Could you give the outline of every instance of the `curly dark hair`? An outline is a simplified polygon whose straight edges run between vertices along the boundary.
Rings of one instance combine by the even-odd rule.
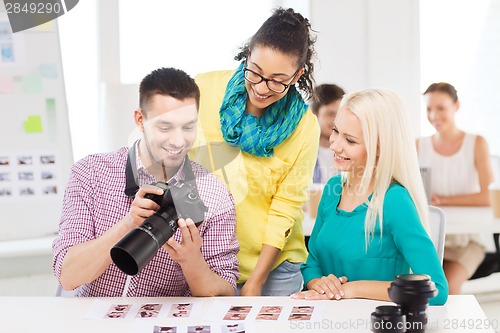
[[[297,82],[299,89],[305,93],[307,98],[312,95],[314,84],[314,80],[313,76],[314,66],[311,60],[315,54],[314,45],[316,41],[316,37],[311,35],[311,26],[308,19],[303,17],[300,13],[296,13],[292,8],[286,9],[279,7],[274,10],[272,17],[268,18],[246,44],[242,46],[239,53],[235,56],[235,60],[245,62],[251,50],[256,46],[262,46],[269,47],[280,52],[296,56],[298,60],[298,68],[304,68],[304,73]]]
[[[193,78],[192,78],[185,72],[181,70],[173,68],[160,68],[153,71],[145,77],[142,80],[139,87],[139,105],[143,112],[147,112],[147,106],[151,99],[156,94],[170,96],[181,101],[187,98],[195,98],[197,107],[199,107],[200,97],[200,92],[198,87]]]

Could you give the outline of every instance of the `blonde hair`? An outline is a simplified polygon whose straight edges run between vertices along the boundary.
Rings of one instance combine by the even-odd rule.
[[[429,232],[428,215],[428,205],[420,172],[414,136],[408,122],[404,106],[401,100],[396,93],[388,89],[373,88],[352,93],[345,96],[340,104],[358,117],[361,125],[367,152],[367,160],[360,186],[360,192],[366,195],[373,178],[373,195],[368,203],[368,210],[365,220],[365,244],[367,249],[375,229],[377,216],[379,218],[380,232],[382,234],[383,224],[383,207],[385,195],[391,183],[396,182],[402,185],[409,193],[415,205],[424,228]],[[343,177],[346,182],[350,176],[346,172]],[[404,223],[404,215],[400,220]]]

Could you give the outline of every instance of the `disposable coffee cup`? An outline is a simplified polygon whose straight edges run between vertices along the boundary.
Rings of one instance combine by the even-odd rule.
[[[493,215],[496,218],[500,218],[500,183],[493,183],[489,185],[490,198],[490,202]]]
[[[322,184],[315,183],[311,185],[311,186],[308,190],[308,197],[307,210],[310,217],[315,219],[317,216],[318,207],[323,191],[324,185]]]

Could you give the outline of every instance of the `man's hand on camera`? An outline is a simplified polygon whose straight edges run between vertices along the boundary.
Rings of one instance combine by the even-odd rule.
[[[168,253],[172,259],[182,266],[191,263],[197,263],[198,259],[202,258],[201,249],[202,239],[198,229],[192,220],[189,218],[185,220],[181,218],[178,221],[178,225],[181,232],[182,238],[180,243],[175,240],[172,236],[163,247]]]
[[[152,185],[146,184],[141,187],[136,194],[134,199],[132,203],[128,214],[130,218],[126,219],[127,225],[130,229],[136,228],[141,225],[144,220],[149,217],[153,215],[160,207],[152,200],[144,197],[147,193],[158,195],[162,195],[164,191],[160,188]]]

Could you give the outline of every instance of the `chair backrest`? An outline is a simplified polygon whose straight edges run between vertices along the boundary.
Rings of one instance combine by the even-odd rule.
[[[431,234],[431,238],[434,244],[440,260],[442,264],[443,260],[445,237],[446,217],[444,213],[440,208],[433,206],[429,205],[429,221]]]
[[[500,156],[494,155],[492,155],[490,156],[491,160],[491,164],[493,172],[495,182],[500,182]]]

